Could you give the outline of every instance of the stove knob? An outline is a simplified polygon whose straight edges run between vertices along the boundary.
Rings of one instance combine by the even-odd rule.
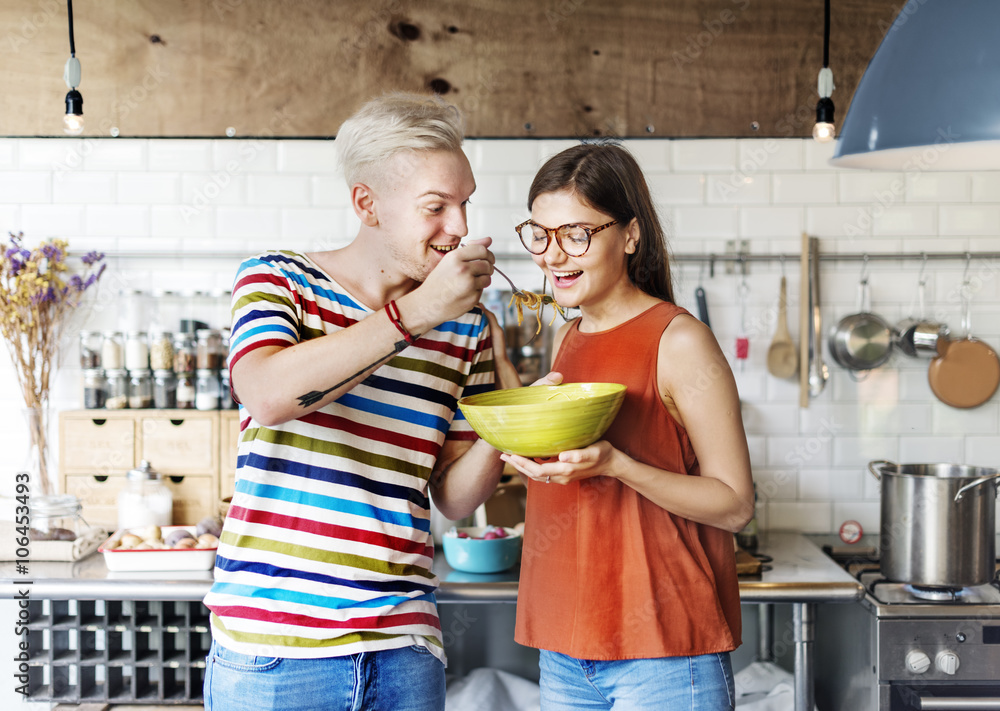
[[[958,655],[945,649],[937,654],[935,660],[936,667],[942,672],[949,675],[954,675],[957,671],[960,665],[960,661]]]
[[[909,671],[916,674],[924,674],[929,668],[931,663],[927,654],[919,650],[911,650],[906,654],[905,661],[906,666]]]

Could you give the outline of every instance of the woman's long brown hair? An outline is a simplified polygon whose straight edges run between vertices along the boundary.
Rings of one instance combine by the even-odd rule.
[[[627,150],[618,145],[606,143],[588,143],[569,148],[550,158],[538,171],[529,190],[528,203],[529,212],[538,195],[570,189],[593,208],[612,217],[625,227],[635,217],[640,231],[640,237],[636,252],[627,256],[627,271],[630,281],[643,291],[667,302],[674,303],[670,266],[665,236],[645,178],[637,162]]]

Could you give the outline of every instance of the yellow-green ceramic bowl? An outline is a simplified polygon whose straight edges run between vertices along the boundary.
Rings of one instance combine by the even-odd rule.
[[[556,386],[535,386],[489,392],[462,398],[458,403],[463,415],[480,437],[500,451],[528,457],[550,457],[567,450],[585,447],[600,439],[615,418],[624,399],[625,386],[613,383],[570,383]]]

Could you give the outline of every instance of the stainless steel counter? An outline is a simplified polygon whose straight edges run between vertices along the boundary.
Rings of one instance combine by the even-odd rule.
[[[211,571],[187,572],[148,572],[136,573],[108,572],[102,554],[95,554],[75,563],[30,561],[28,577],[17,576],[14,562],[0,562],[0,599],[17,597],[17,587],[27,587],[30,579],[30,596],[35,599],[74,599],[191,601],[203,599],[212,582]],[[862,586],[824,554],[817,545],[801,534],[779,532],[766,534],[761,537],[760,553],[770,556],[774,560],[759,577],[740,579],[741,600],[746,603],[848,602],[862,598]],[[495,575],[468,574],[452,570],[439,552],[434,567],[442,583],[436,597],[440,603],[515,603],[517,598],[518,568]]]
[[[759,577],[740,579],[740,600],[746,604],[763,604],[762,610],[769,608],[769,603],[792,604],[795,650],[795,709],[801,711],[813,709],[813,643],[815,608],[816,603],[849,603],[863,598],[863,586],[825,555],[816,543],[799,533],[773,532],[761,536],[759,552],[773,559]],[[125,573],[107,571],[102,554],[93,555],[75,563],[30,561],[28,577],[16,575],[15,562],[0,562],[0,598],[15,598],[26,593],[33,600],[110,600],[197,601],[204,597],[213,581],[211,571],[191,572]],[[439,552],[433,566],[441,581],[437,596],[438,603],[515,603],[517,599],[519,569],[493,575],[475,575],[452,570]]]

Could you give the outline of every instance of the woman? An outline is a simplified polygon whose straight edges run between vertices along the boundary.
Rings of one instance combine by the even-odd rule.
[[[517,228],[520,238],[551,283],[559,306],[580,308],[581,316],[563,326],[556,335],[553,368],[567,382],[618,382],[628,385],[623,407],[602,441],[543,462],[508,454],[502,457],[529,478],[526,526],[516,625],[516,641],[540,649],[542,709],[730,709],[734,703],[729,653],[740,644],[741,622],[733,537],[753,515],[753,493],[749,457],[736,386],[727,361],[709,328],[674,303],[665,240],[643,173],[627,150],[611,144],[586,144],[567,149],[549,160],[535,176],[527,202],[532,218]]]

